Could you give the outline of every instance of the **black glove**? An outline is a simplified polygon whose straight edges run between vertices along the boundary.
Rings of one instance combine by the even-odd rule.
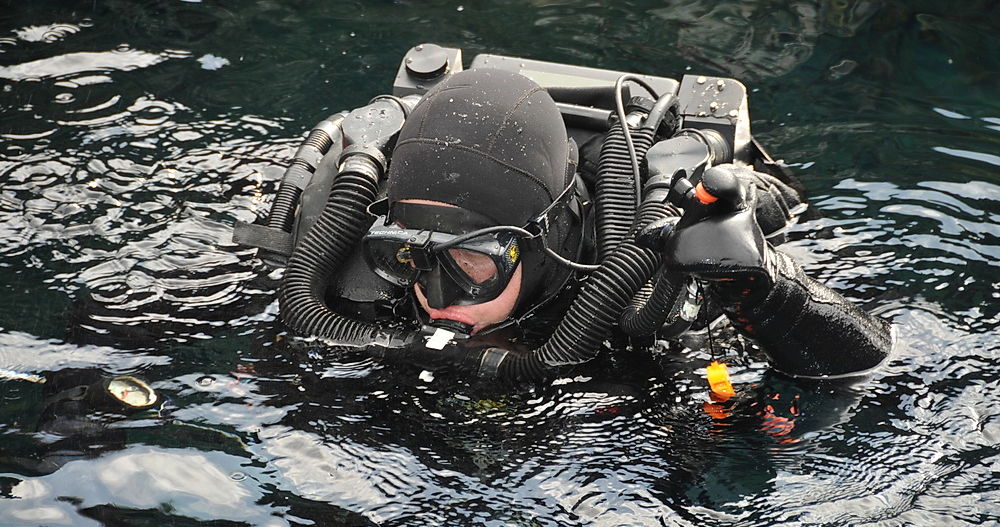
[[[878,365],[889,353],[892,342],[888,325],[857,308],[835,292],[808,277],[790,257],[776,250],[766,241],[755,214],[758,196],[748,178],[740,177],[742,168],[723,164],[706,171],[701,182],[691,193],[692,197],[681,219],[675,226],[665,225],[644,230],[639,239],[640,243],[664,252],[664,266],[710,282],[709,292],[722,304],[725,313],[737,329],[758,342],[775,368],[785,373],[804,376],[840,375],[863,371]]]
[[[734,165],[726,165],[732,168],[740,179],[752,184],[756,199],[755,210],[755,216],[762,231],[769,241],[775,242],[776,237],[780,236],[796,219],[806,208],[801,196],[792,188],[773,176],[752,170],[746,167],[738,167]]]

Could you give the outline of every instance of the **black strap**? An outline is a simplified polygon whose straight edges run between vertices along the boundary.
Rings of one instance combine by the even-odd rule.
[[[562,210],[568,208],[572,211],[576,212],[575,205],[578,197],[576,181],[574,177],[570,182],[550,205],[540,213],[531,219],[523,228],[533,233],[538,237],[543,236],[548,233],[552,218],[556,217]]]
[[[292,234],[277,228],[237,221],[233,231],[233,242],[244,246],[262,249],[286,256],[290,256],[294,247]]]

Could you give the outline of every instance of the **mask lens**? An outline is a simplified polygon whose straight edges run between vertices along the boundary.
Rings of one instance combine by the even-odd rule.
[[[479,284],[483,284],[497,277],[498,273],[497,266],[493,259],[488,255],[470,250],[464,249],[449,249],[448,254],[450,258],[455,264],[455,268],[467,277],[472,283]]]
[[[517,263],[519,254],[516,237],[508,232],[484,232],[478,236],[458,235],[388,226],[370,230],[363,240],[365,256],[370,267],[381,277],[405,288],[419,281],[429,299],[435,297],[435,304],[447,301],[461,304],[476,304],[489,301],[497,297],[507,285]]]

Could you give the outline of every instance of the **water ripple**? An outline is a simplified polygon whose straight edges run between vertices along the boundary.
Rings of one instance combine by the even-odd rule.
[[[165,55],[137,50],[114,50],[97,52],[78,52],[35,60],[25,63],[7,66],[0,66],[0,78],[16,81],[39,80],[50,78],[59,78],[79,74],[113,70],[126,71],[153,66],[168,59]]]
[[[13,11],[0,44],[0,271],[0,368],[51,380],[41,385],[6,376],[0,424],[5,443],[1,488],[0,515],[18,524],[175,523],[450,525],[603,525],[986,524],[997,510],[1000,431],[996,336],[1000,321],[997,153],[996,58],[981,45],[996,33],[984,5],[963,10],[858,1],[793,3],[630,0],[615,4],[520,1],[457,8],[451,3],[360,3],[352,10],[257,1],[235,10],[207,2],[139,3],[114,0],[77,12],[48,1]],[[659,342],[648,357],[636,348],[540,387],[500,386],[386,365],[318,339],[291,337],[276,319],[278,273],[268,273],[230,239],[231,224],[263,216],[303,130],[323,117],[388,90],[401,52],[416,42],[434,40],[474,53],[492,52],[657,74],[718,74],[738,77],[749,86],[756,136],[796,167],[820,217],[794,228],[784,248],[817,278],[894,323],[900,340],[890,361],[857,387],[805,386],[770,372],[755,349],[719,327],[711,353],[704,332],[680,343]],[[117,422],[87,457],[48,452],[56,439],[34,432],[45,390],[74,371],[147,375],[166,402],[161,415]],[[726,356],[739,395],[726,404],[712,403],[702,375],[715,352]],[[31,476],[13,457],[51,461],[57,473]]]
[[[117,374],[132,373],[159,365],[170,364],[170,358],[166,356],[136,352],[128,352],[109,347],[88,345],[78,346],[51,340],[43,340],[29,334],[15,331],[0,331],[0,367],[11,370],[36,373],[50,372],[73,368],[86,369],[98,369]]]

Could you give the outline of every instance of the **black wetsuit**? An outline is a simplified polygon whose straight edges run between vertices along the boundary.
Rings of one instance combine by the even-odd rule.
[[[618,326],[632,335],[653,333],[683,293],[678,285],[692,276],[701,280],[737,329],[757,341],[776,370],[801,377],[851,374],[877,366],[889,353],[891,340],[887,325],[850,304],[844,298],[806,276],[792,260],[772,247],[801,199],[794,182],[753,142],[739,148],[748,164],[728,164],[737,148],[720,145],[712,130],[671,129],[655,145],[656,127],[644,126],[634,132],[638,160],[646,165],[642,202],[636,211],[634,171],[618,144],[624,136],[620,123],[604,134],[564,128],[561,111],[546,91],[525,76],[496,69],[475,69],[452,74],[426,93],[405,118],[399,116],[391,130],[383,124],[394,119],[376,119],[386,133],[350,129],[374,116],[392,115],[393,105],[369,106],[344,119],[344,137],[356,132],[355,141],[368,141],[320,162],[301,201],[297,241],[289,259],[279,298],[283,319],[296,330],[358,345],[373,345],[378,356],[398,358],[421,357],[450,362],[479,375],[534,379],[592,359]],[[375,220],[368,214],[379,193],[387,191],[388,213],[405,200],[430,200],[450,204],[488,217],[498,225],[524,227],[575,183],[577,173],[586,184],[575,206],[560,209],[541,232],[545,247],[565,260],[587,261],[588,251],[594,264],[550,338],[538,347],[528,350],[476,338],[434,347],[414,328],[387,328],[369,321],[424,316],[409,299],[413,290],[386,282],[366,267],[358,242]],[[535,305],[560,293],[572,272],[537,247],[522,252],[522,289],[512,316],[521,317]],[[426,218],[400,218],[409,229],[448,232]],[[587,249],[592,217],[597,247]],[[377,161],[392,141],[391,162]],[[608,190],[609,173],[617,186]],[[322,210],[308,200],[327,203]]]

